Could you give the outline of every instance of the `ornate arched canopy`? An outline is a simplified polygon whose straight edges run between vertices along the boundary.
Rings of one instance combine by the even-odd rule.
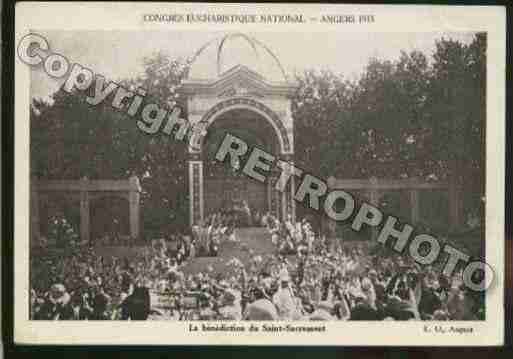
[[[200,121],[208,132],[212,124],[225,113],[236,110],[246,110],[259,114],[261,119],[271,125],[279,142],[279,150],[281,154],[288,154],[292,152],[292,148],[291,141],[287,133],[287,130],[277,114],[264,104],[251,98],[238,97],[222,101],[213,106],[203,117]],[[193,147],[189,148],[191,152],[201,152],[202,148]]]
[[[207,132],[216,130],[215,122],[226,117],[226,114],[236,111],[246,111],[254,114],[262,126],[272,129],[272,136],[278,144],[273,150],[275,156],[290,158],[294,152],[293,120],[290,109],[290,100],[296,88],[295,84],[289,80],[284,68],[276,56],[269,48],[253,37],[239,33],[225,35],[208,42],[195,53],[191,60],[192,65],[187,79],[183,82],[182,93],[186,98],[188,119],[192,126],[201,125]],[[204,175],[204,143],[191,142],[189,146],[189,172],[190,214],[191,224],[199,223],[204,219],[206,190],[216,187],[206,185]],[[288,193],[273,193],[269,184],[267,184],[267,208],[279,216],[285,216],[293,212],[292,196]],[[234,131],[251,126],[246,116],[240,116],[240,121],[231,122]],[[239,56],[238,46],[247,47],[251,56]],[[227,68],[227,58],[233,63]]]

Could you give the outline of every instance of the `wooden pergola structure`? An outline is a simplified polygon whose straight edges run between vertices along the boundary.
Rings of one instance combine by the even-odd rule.
[[[453,182],[427,182],[416,178],[393,180],[378,179],[374,177],[369,179],[338,179],[334,177],[330,177],[327,181],[329,190],[344,190],[350,192],[353,190],[367,192],[370,204],[379,207],[380,199],[382,195],[388,191],[405,191],[409,193],[410,220],[413,225],[418,223],[420,219],[420,200],[419,195],[420,191],[429,190],[438,190],[448,192],[449,214],[449,229],[453,231],[457,229],[461,224],[461,207],[460,188]],[[327,219],[328,228],[332,231],[337,222],[333,220]]]
[[[105,197],[118,197],[128,200],[129,208],[130,236],[133,238],[138,238],[140,231],[139,219],[141,186],[138,178],[134,176],[126,180],[90,180],[86,178],[79,180],[53,180],[43,181],[33,180],[31,184],[31,215],[30,234],[31,238],[39,238],[40,234],[40,222],[39,207],[40,201],[44,201],[57,192],[61,194],[66,194],[71,201],[80,201],[80,241],[90,241],[90,201]]]

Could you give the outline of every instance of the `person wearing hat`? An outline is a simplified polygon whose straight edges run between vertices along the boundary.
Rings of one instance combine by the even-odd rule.
[[[376,294],[372,282],[369,278],[365,277],[361,280],[361,290],[364,294],[366,299],[366,303],[374,309],[376,309]]]
[[[421,290],[418,307],[421,317],[426,318],[433,316],[436,311],[442,308],[442,302],[436,290],[437,289],[436,284],[432,281],[425,275],[420,283],[421,287],[420,290]]]
[[[280,286],[276,293],[274,294],[273,298],[273,302],[276,306],[281,319],[284,320],[291,320],[298,316],[297,303],[296,299],[289,285],[290,279],[289,273],[285,267],[283,267],[279,274]]]
[[[141,320],[146,320],[150,312],[150,308],[151,306],[149,290],[147,286],[141,281],[134,287],[134,288],[132,293],[123,301],[121,305],[122,309],[122,319]]]
[[[270,273],[266,271],[262,271],[259,275],[257,280],[257,284],[256,285],[258,289],[262,294],[267,299],[271,300],[272,292],[273,279]]]
[[[51,286],[50,290],[47,294],[45,301],[35,317],[36,320],[70,320],[74,319],[75,315],[74,311],[71,305],[71,296],[68,294],[64,285],[59,283]]]
[[[411,276],[405,272],[396,275],[392,278],[387,287],[386,291],[389,295],[385,311],[385,315],[394,317],[397,320],[409,320],[411,319],[420,320],[420,315],[418,310],[418,306],[420,289],[420,283],[417,281],[412,281]]]
[[[103,286],[98,284],[93,287],[92,307],[91,320],[108,320],[107,308],[111,300],[110,296],[105,292]]]
[[[385,301],[386,300],[385,289],[385,285],[383,282],[375,269],[371,269],[368,273],[368,277],[370,280],[373,286],[375,294],[376,300],[376,306],[377,306],[379,310],[380,308]]]

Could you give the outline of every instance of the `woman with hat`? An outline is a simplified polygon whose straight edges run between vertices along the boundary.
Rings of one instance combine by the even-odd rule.
[[[48,292],[45,301],[41,308],[37,314],[35,319],[42,320],[70,320],[74,319],[75,314],[73,309],[71,305],[71,296],[67,293],[66,289],[63,284],[53,284]]]

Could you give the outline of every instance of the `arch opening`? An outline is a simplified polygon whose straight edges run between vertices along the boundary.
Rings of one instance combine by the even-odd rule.
[[[236,136],[246,142],[249,148],[257,147],[271,154],[275,153],[281,147],[274,127],[259,113],[248,109],[231,109],[216,117],[209,127],[202,149],[205,206],[204,211],[206,218],[216,213],[225,212],[231,215],[238,215],[237,211],[249,211],[249,213],[239,213],[239,217],[250,217],[241,219],[239,225],[249,225],[264,213],[270,211],[270,192],[269,183],[262,183],[248,176],[242,172],[242,168],[249,156],[250,151],[242,157],[241,166],[238,170],[231,167],[228,162],[221,163],[215,159],[216,153],[227,133]]]
[[[237,98],[224,101],[219,103],[210,109],[203,117],[201,121],[205,126],[208,131],[211,131],[210,127],[218,118],[223,117],[225,113],[235,110],[247,110],[258,115],[261,120],[260,124],[265,123],[271,126],[273,134],[277,139],[279,146],[276,145],[274,154],[288,154],[292,153],[293,149],[287,133],[286,129],[276,113],[260,102],[251,99],[243,98]],[[201,152],[205,140],[204,138],[199,148],[196,148],[197,144],[191,140],[190,147],[190,152]],[[233,127],[235,128],[240,127],[245,125],[245,123],[240,123]]]

